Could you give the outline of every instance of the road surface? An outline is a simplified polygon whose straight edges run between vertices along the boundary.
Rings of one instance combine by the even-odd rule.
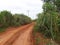
[[[31,41],[31,36],[32,30],[34,25],[32,25],[28,28],[27,28],[25,32],[20,35],[19,36],[12,44],[13,45],[33,45]]]
[[[34,26],[34,23],[33,23],[20,27],[12,29],[0,35],[0,45],[32,45],[31,36],[32,30]]]

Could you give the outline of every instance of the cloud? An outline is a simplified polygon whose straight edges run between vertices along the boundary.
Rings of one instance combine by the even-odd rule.
[[[43,11],[42,8],[43,2],[40,0],[0,0],[0,10],[7,10],[12,12],[13,13],[23,13],[27,15],[27,10],[30,10],[30,14],[29,15],[32,19],[36,18],[36,14]]]

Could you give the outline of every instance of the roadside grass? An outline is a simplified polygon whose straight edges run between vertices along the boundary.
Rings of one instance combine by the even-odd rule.
[[[60,45],[60,31],[59,31],[56,36],[55,41]]]
[[[0,33],[4,32],[6,28],[4,27],[0,27]]]
[[[60,45],[58,44],[52,40],[51,40],[45,45]]]
[[[36,41],[35,45],[39,45],[40,41],[40,38],[38,37],[35,39]]]

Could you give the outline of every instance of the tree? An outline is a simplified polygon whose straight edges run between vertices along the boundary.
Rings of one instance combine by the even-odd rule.
[[[57,10],[56,11],[60,13],[60,0],[42,0],[45,2],[51,2],[56,6]]]
[[[13,23],[15,26],[24,25],[30,23],[31,21],[30,17],[26,16],[23,14],[16,14],[12,17],[14,17],[13,21],[14,19]]]
[[[59,12],[60,14],[60,0],[57,0],[53,3],[55,4],[57,8],[57,12]]]
[[[31,23],[31,18],[23,14],[13,14],[15,15],[11,14],[11,12],[4,10],[5,11],[1,11],[0,14],[0,32],[6,31],[4,29],[10,26],[19,26],[24,25],[30,23]]]
[[[7,26],[11,25],[12,18],[12,14],[8,11],[1,11],[0,16],[0,24],[2,24],[2,26]]]
[[[36,24],[36,28],[35,28],[37,32],[41,32],[45,37],[52,38],[54,41],[54,39],[56,36],[56,34],[58,30],[58,23],[57,25],[58,21],[57,23],[58,18],[58,14],[57,14],[55,5],[51,2],[50,1],[52,0],[46,0],[46,1],[43,6],[43,13],[38,15],[37,23]]]

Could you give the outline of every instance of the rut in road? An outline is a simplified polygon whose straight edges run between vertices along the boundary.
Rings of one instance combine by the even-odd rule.
[[[31,41],[31,33],[34,26],[35,25],[31,25],[30,27],[25,30],[27,31],[23,31],[25,32],[20,35],[19,36],[12,44],[9,45],[33,45],[33,43]]]

